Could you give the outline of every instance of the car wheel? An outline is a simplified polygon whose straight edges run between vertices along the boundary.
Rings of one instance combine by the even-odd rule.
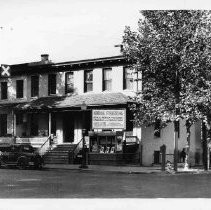
[[[19,167],[17,168],[24,170],[22,169],[26,169],[27,165],[26,160],[24,159],[20,159],[18,162],[17,166]]]

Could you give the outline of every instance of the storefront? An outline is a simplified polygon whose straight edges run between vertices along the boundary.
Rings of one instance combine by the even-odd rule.
[[[93,109],[92,112],[92,131],[88,132],[87,144],[89,148],[89,164],[112,165],[118,165],[130,163],[140,163],[140,158],[139,143],[136,136],[132,136],[132,132],[126,131],[126,109]],[[130,136],[127,135],[130,134]]]

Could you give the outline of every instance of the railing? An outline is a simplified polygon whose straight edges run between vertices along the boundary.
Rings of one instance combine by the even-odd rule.
[[[44,154],[49,147],[50,145],[50,140],[51,136],[48,136],[48,137],[44,143],[43,143],[39,149],[39,152],[42,156]],[[48,145],[45,144],[49,143],[48,144]]]
[[[79,146],[80,144],[83,140],[83,137],[75,146],[73,150],[71,151],[70,149],[69,154],[69,159],[71,159],[70,157],[71,153],[73,154],[72,159],[72,162],[74,160],[80,150]],[[82,144],[82,146],[83,146],[83,145]]]

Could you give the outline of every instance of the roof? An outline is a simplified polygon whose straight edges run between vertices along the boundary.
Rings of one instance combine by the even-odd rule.
[[[45,73],[52,72],[73,71],[83,69],[83,70],[93,68],[99,68],[107,66],[129,65],[129,61],[123,56],[121,55],[119,56],[108,57],[91,59],[63,62],[59,63],[55,63],[49,62],[46,64],[41,61],[37,62],[26,63],[20,64],[10,65],[11,76],[24,75],[24,74]]]
[[[126,95],[118,92],[119,93],[104,93],[90,94],[86,94],[70,96],[63,96],[49,97],[45,97],[39,98],[30,102],[25,103],[17,105],[15,108],[17,110],[34,110],[63,109],[68,108],[66,109],[76,108],[80,108],[83,103],[84,103],[88,106],[92,107],[93,106],[102,106],[117,105],[121,105],[129,103],[127,102],[132,102],[132,99]]]
[[[0,109],[3,110],[7,109],[11,109],[20,104],[21,103],[25,103],[23,102],[7,102],[3,103],[0,103]]]

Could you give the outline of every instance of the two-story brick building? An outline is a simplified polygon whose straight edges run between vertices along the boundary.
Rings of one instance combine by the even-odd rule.
[[[0,83],[0,139],[1,143],[13,141],[20,142],[29,142],[36,147],[41,147],[43,153],[49,146],[49,135],[54,134],[54,145],[76,145],[81,142],[82,136],[82,129],[86,129],[86,140],[89,147],[91,163],[96,164],[119,163],[123,160],[130,160],[130,163],[142,163],[146,165],[160,162],[160,146],[164,144],[167,145],[167,149],[168,159],[172,160],[174,144],[173,137],[173,128],[172,124],[161,130],[159,135],[154,135],[154,127],[142,128],[137,128],[133,126],[133,117],[130,111],[129,106],[137,90],[141,92],[141,77],[128,67],[129,64],[123,56],[109,57],[60,63],[53,63],[49,61],[47,54],[41,56],[41,61],[8,66],[2,64]],[[194,164],[202,160],[196,160],[196,154],[201,155],[200,134],[200,125],[192,126],[191,139],[191,163]],[[179,149],[182,150],[186,145],[186,133],[184,123],[180,123],[180,128]]]

